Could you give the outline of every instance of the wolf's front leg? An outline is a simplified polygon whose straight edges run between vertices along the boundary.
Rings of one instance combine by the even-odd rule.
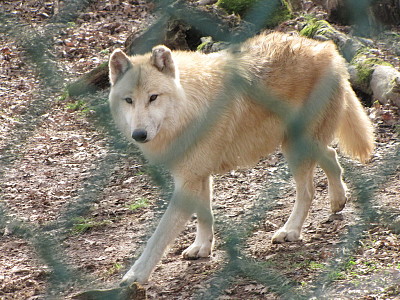
[[[122,277],[121,285],[129,285],[135,282],[143,283],[147,282],[152,272],[164,253],[168,246],[177,236],[182,230],[187,221],[194,212],[196,204],[196,196],[190,195],[182,189],[182,185],[177,184],[175,188],[174,194],[168,207],[154,233],[148,241],[143,253],[126,274]]]
[[[213,177],[209,176],[200,181],[196,181],[201,184],[199,186],[200,189],[198,195],[199,196],[196,208],[197,220],[197,228],[196,237],[194,243],[189,247],[182,253],[183,257],[193,259],[210,256],[213,246],[214,241],[213,226],[213,216],[211,207],[212,189],[212,178]]]

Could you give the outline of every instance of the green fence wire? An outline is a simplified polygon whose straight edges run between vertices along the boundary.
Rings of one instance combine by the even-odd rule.
[[[243,221],[239,224],[231,224],[229,231],[221,232],[227,257],[223,267],[214,274],[211,286],[206,293],[199,293],[196,297],[200,299],[213,299],[223,294],[237,276],[251,279],[264,285],[283,299],[297,299],[322,298],[332,279],[328,275],[334,270],[340,269],[354,252],[371,223],[381,222],[385,225],[394,218],[388,211],[374,209],[372,204],[376,191],[392,176],[398,172],[398,164],[400,160],[399,143],[382,160],[380,164],[368,169],[365,173],[355,172],[349,162],[345,163],[345,169],[354,189],[355,200],[360,206],[360,222],[350,227],[348,233],[336,247],[336,255],[330,264],[313,282],[313,288],[298,296],[295,291],[297,283],[251,258],[246,256],[243,251],[244,245],[254,225],[260,222],[268,211],[274,209],[276,200],[285,188],[285,183],[290,177],[287,166],[282,166],[277,172],[278,181],[266,183],[264,195],[255,201],[252,209],[246,213]],[[99,127],[106,128],[110,134],[115,151],[110,151],[107,155],[97,162],[97,166],[74,201],[70,204],[58,220],[44,226],[34,226],[30,223],[10,216],[7,206],[0,201],[0,228],[4,229],[12,223],[14,235],[31,241],[39,257],[43,259],[52,271],[49,280],[49,294],[62,294],[67,283],[88,280],[67,261],[56,233],[61,232],[66,233],[72,228],[74,219],[87,214],[99,196],[103,187],[107,185],[109,176],[119,159],[119,154],[129,150],[125,142],[121,142],[115,130],[108,125],[110,116],[103,92],[85,98],[96,111],[96,119]],[[49,21],[44,31],[40,32],[19,22],[12,14],[0,13],[0,33],[18,42],[24,50],[32,68],[38,73],[41,81],[41,92],[21,117],[21,123],[7,136],[1,138],[6,142],[0,153],[0,179],[11,168],[17,167],[19,146],[24,144],[41,121],[40,117],[48,112],[49,102],[53,93],[59,92],[64,83],[63,74],[57,70],[52,51],[52,38],[69,25],[91,2],[87,0],[67,0],[61,12]],[[205,134],[212,124],[218,121],[218,116],[237,90],[245,91],[282,118],[302,146],[313,144],[302,133],[307,126],[310,116],[306,114],[289,114],[290,110],[278,99],[251,85],[235,71],[235,64],[233,60],[229,66],[229,71],[232,75],[226,86],[226,94],[215,101],[204,118],[194,121],[184,133],[174,143],[158,163],[163,165],[172,163],[193,146],[198,138]],[[235,35],[230,35],[229,30],[215,18],[188,5],[182,1],[156,0],[157,8],[156,14],[162,19],[172,15],[177,16],[193,26],[205,35],[212,34],[221,40],[238,43],[257,33],[265,20],[280,1],[258,1],[257,6],[249,13],[248,17],[254,25],[251,30],[244,30]],[[336,87],[336,81],[330,74],[326,74],[311,95],[309,101],[310,105],[324,105]],[[164,197],[170,195],[168,180],[163,169],[157,165],[149,167],[152,177],[164,190]],[[355,1],[353,5],[366,6],[369,1]],[[364,25],[363,16],[357,15],[354,19]],[[144,42],[143,49],[149,49],[154,45]],[[307,152],[313,147],[314,155],[318,155],[318,148],[309,146]],[[158,208],[161,212],[166,208],[164,203]],[[268,2],[269,11],[264,5]],[[154,220],[154,227],[158,220]]]

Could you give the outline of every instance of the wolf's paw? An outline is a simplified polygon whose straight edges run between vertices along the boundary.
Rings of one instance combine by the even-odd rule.
[[[272,243],[276,244],[277,243],[289,242],[298,241],[300,238],[300,231],[298,230],[288,230],[284,228],[280,228],[273,236],[272,239]]]
[[[348,192],[344,191],[342,193],[334,195],[329,195],[330,199],[331,212],[335,213],[339,212],[343,210],[346,204],[348,199],[347,197],[347,193]]]
[[[182,254],[185,259],[193,259],[209,257],[211,255],[212,249],[212,242],[202,243],[197,243],[195,242],[185,250],[184,250]]]
[[[345,183],[342,182],[342,183],[339,187],[335,188],[329,188],[329,195],[331,210],[334,214],[343,210],[347,202],[348,198],[348,190]]]
[[[123,277],[120,283],[120,286],[129,286],[135,282],[137,282],[143,284],[147,282],[149,277],[149,275],[148,275],[136,270],[136,269],[132,267]]]
[[[332,200],[331,203],[331,210],[334,214],[335,213],[339,212],[343,210],[347,202],[347,197],[345,196],[338,199]]]

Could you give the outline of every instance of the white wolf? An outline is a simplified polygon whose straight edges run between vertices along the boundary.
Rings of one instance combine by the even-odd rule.
[[[320,165],[328,177],[331,208],[334,213],[342,210],[346,202],[346,189],[335,150],[329,146],[336,135],[342,149],[351,156],[366,162],[372,153],[374,136],[371,124],[349,83],[345,63],[332,42],[318,42],[306,38],[279,33],[259,35],[228,51],[207,55],[195,52],[173,51],[164,46],[157,46],[148,54],[129,57],[119,50],[113,52],[109,61],[111,89],[109,97],[110,106],[115,122],[127,137],[134,140],[149,160],[167,165],[173,175],[175,186],[174,195],[155,232],[149,240],[141,256],[123,278],[121,284],[129,284],[133,282],[146,282],[171,241],[178,235],[192,214],[197,213],[197,231],[195,241],[182,255],[187,258],[208,257],[213,249],[213,216],[211,208],[212,186],[211,175],[252,164],[281,146],[294,176],[297,193],[294,209],[283,227],[274,234],[272,242],[278,243],[298,240],[314,194],[313,173],[316,164]]]

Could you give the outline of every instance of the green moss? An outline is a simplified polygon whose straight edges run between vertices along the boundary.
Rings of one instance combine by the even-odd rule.
[[[357,80],[356,80],[358,85],[368,85],[371,79],[374,68],[370,65],[361,63],[356,66],[357,74]]]
[[[291,19],[293,15],[286,1],[281,1],[282,5],[276,9],[274,13],[272,14],[271,18],[267,19],[264,25],[264,27],[268,28],[272,28],[282,23],[283,22]]]
[[[323,20],[318,20],[314,18],[308,18],[306,22],[306,26],[300,31],[300,35],[312,38],[317,35],[321,35],[325,36],[327,33],[334,32],[335,30],[327,21]]]
[[[364,63],[376,66],[376,65],[389,66],[393,67],[393,65],[379,58],[369,58],[365,60]]]
[[[377,65],[392,66],[391,64],[379,58],[366,58],[366,54],[369,49],[365,48],[358,52],[351,62],[356,68],[357,72],[357,78],[356,83],[361,86],[365,86],[368,87],[371,80],[372,74],[375,69]]]
[[[270,11],[269,17],[261,24],[265,28],[272,28],[283,22],[292,18],[292,13],[289,6],[285,0],[218,0],[217,5],[222,8],[229,13],[232,13],[238,15],[243,18],[247,18],[249,22],[255,21],[257,24],[261,19],[263,15]]]
[[[243,17],[255,3],[259,1],[260,0],[218,0],[217,5],[225,10],[229,13],[231,13],[239,15]]]
[[[206,45],[213,42],[211,41],[213,41],[211,36],[209,36],[201,38],[202,42],[200,45],[198,45],[196,50],[198,51],[202,51]]]
[[[199,51],[200,51],[210,42],[205,42],[201,43],[201,44],[197,46],[196,50]]]

